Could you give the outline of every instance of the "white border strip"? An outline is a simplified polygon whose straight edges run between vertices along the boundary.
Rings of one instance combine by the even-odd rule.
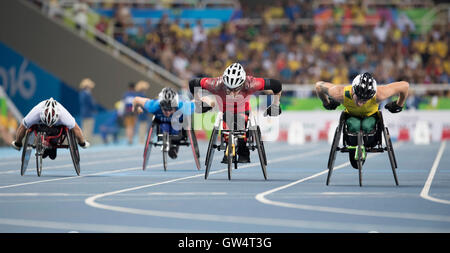
[[[423,198],[431,201],[440,203],[445,204],[450,204],[450,200],[444,200],[432,197],[429,195],[429,191],[434,177],[440,161],[446,146],[446,141],[443,141],[438,152],[434,162],[432,166],[428,177],[426,182],[425,183],[424,187],[419,195]]]

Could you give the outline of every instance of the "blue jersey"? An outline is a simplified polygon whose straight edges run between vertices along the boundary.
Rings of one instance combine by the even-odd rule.
[[[178,115],[182,121],[182,116],[180,117],[179,115],[190,115],[194,112],[195,108],[195,103],[191,102],[183,101],[179,101],[178,107],[175,113],[173,114],[169,117],[165,117],[162,111],[158,100],[154,99],[150,100],[145,103],[144,108],[147,112],[154,114],[157,119],[161,122],[170,123],[173,115]]]

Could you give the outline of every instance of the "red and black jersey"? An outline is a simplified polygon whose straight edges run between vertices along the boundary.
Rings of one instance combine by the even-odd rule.
[[[223,82],[222,77],[210,78],[201,78],[200,83],[201,88],[207,90],[216,96],[219,107],[222,112],[231,112],[236,113],[247,112],[251,110],[250,105],[250,96],[256,92],[264,90],[265,86],[265,78],[258,78],[251,76],[247,76],[242,88],[241,88],[236,96],[231,95],[227,88]]]

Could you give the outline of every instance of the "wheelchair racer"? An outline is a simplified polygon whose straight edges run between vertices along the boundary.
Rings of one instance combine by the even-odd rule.
[[[90,143],[85,139],[82,131],[71,114],[64,108],[64,106],[52,98],[43,101],[36,105],[24,118],[16,131],[16,139],[10,145],[19,152],[23,145],[22,142],[27,130],[34,125],[38,124],[42,124],[50,128],[56,126],[64,126],[71,130],[73,130],[79,146],[85,149],[90,146]],[[56,158],[57,153],[56,148],[47,148],[43,154],[43,158],[48,157],[53,160]]]
[[[335,110],[341,103],[345,107],[345,111],[348,115],[346,122],[348,132],[355,136],[361,130],[366,134],[373,131],[377,122],[377,114],[379,110],[379,103],[395,95],[399,95],[398,100],[389,102],[384,106],[392,113],[397,113],[402,111],[404,105],[408,94],[409,87],[409,83],[405,81],[400,81],[378,86],[372,74],[366,72],[356,76],[353,80],[351,85],[335,85],[331,83],[320,81],[316,83],[315,88],[318,96],[322,101],[324,107],[328,110]],[[348,135],[348,143],[353,146],[357,145],[357,137]],[[366,139],[364,145],[369,146],[374,145],[376,140],[374,136]],[[348,153],[352,162],[355,152],[356,151],[352,150]],[[352,167],[356,168],[356,163],[352,163]]]
[[[143,97],[136,96],[133,100],[133,111],[137,111],[140,115],[145,109],[146,112],[154,114],[155,118],[159,123],[161,132],[163,133],[166,132],[172,135],[176,135],[180,134],[180,130],[173,127],[172,125],[174,113],[178,111],[180,114],[178,119],[181,124],[184,115],[191,115],[195,109],[195,103],[193,102],[180,100],[178,95],[174,89],[167,87],[160,92],[157,99],[151,99]],[[173,159],[177,158],[178,146],[171,146],[168,153],[169,157]],[[211,108],[206,103],[204,111],[206,111]]]
[[[282,89],[282,85],[280,81],[274,79],[264,78],[259,78],[247,75],[242,65],[238,63],[234,63],[226,68],[222,76],[211,78],[194,78],[189,81],[189,88],[191,92],[196,100],[201,99],[195,89],[198,88],[204,89],[215,95],[219,105],[219,109],[224,112],[223,125],[223,129],[228,129],[232,127],[228,123],[233,121],[234,117],[240,117],[246,124],[251,110],[250,103],[250,95],[260,91],[268,91],[268,94],[274,94],[274,98],[272,103],[265,111],[264,116],[277,116],[281,113],[280,100]],[[245,139],[239,139],[237,151],[238,157],[238,162],[243,163],[250,163],[250,153]],[[227,158],[225,154],[221,163],[227,163]],[[238,126],[239,130],[245,129]],[[229,121],[226,120],[229,116]]]

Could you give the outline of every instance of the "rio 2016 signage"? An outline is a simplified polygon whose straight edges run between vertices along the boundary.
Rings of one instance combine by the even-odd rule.
[[[19,54],[15,51],[0,42],[0,84],[9,98],[11,99],[21,113],[25,115],[37,104],[43,100],[52,97],[63,103],[68,110],[72,108],[75,115],[78,111],[78,98],[75,91],[57,78],[26,58]]]

